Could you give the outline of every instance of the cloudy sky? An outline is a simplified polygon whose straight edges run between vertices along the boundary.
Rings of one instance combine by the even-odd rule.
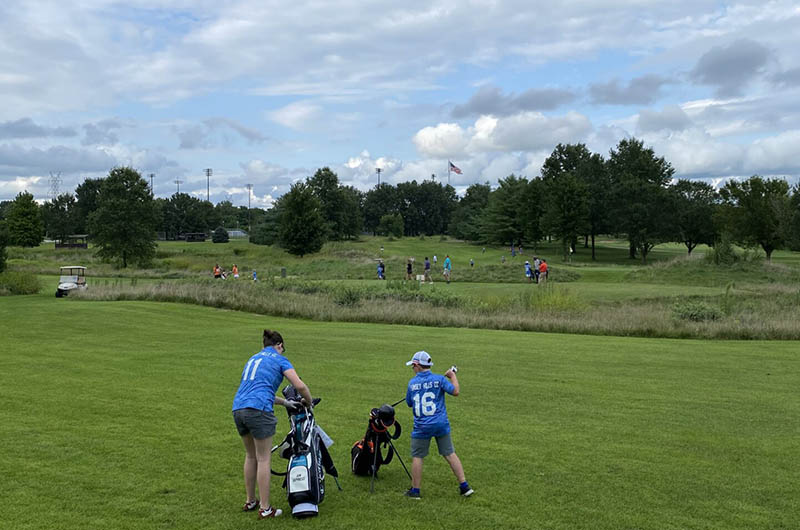
[[[210,200],[247,204],[247,184],[253,184],[252,205],[268,206],[293,183],[329,165],[344,183],[366,190],[376,183],[375,167],[383,169],[382,180],[391,183],[431,177],[446,180],[448,159],[464,171],[450,179],[459,192],[473,182],[495,182],[511,173],[534,178],[557,142],[579,142],[604,155],[624,137],[637,136],[672,163],[678,176],[716,181],[755,174],[798,180],[800,165],[800,53],[800,4],[794,1],[630,0],[535,2],[528,0],[325,1],[97,0],[3,0],[0,13],[0,200],[11,199],[24,189],[45,201],[51,192],[51,174],[60,176],[60,191],[71,191],[86,178],[104,176],[114,165],[129,165],[154,178],[156,196],[167,197],[179,189],[206,198],[205,168],[212,168]]]

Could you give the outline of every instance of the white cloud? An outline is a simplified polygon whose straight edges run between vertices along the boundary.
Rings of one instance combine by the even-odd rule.
[[[413,137],[413,141],[418,151],[425,156],[442,158],[455,157],[463,155],[468,143],[467,133],[457,124],[453,123],[441,123],[434,127],[426,127],[417,132]]]
[[[298,130],[307,130],[314,129],[322,115],[322,106],[304,101],[298,101],[276,110],[268,113],[270,119],[287,127]]]

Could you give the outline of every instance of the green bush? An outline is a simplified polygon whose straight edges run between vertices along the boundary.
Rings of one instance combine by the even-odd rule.
[[[679,320],[684,320],[694,322],[715,321],[723,318],[723,313],[720,309],[705,302],[688,300],[676,303],[673,307],[672,311],[673,317]]]
[[[705,258],[708,262],[717,265],[725,265],[729,266],[735,264],[740,260],[740,256],[736,251],[728,235],[723,233],[721,237],[715,244],[714,247],[710,249],[710,251],[706,253]]]
[[[229,235],[227,231],[222,227],[217,227],[212,234],[212,243],[227,243],[229,240]]]
[[[0,295],[18,295],[37,294],[41,289],[41,283],[38,277],[34,274],[26,272],[10,271],[0,273]]]

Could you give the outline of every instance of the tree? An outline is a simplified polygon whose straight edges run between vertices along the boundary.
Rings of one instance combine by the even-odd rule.
[[[399,193],[395,187],[387,183],[383,183],[368,191],[365,195],[363,203],[364,221],[364,229],[374,234],[377,233],[381,218],[385,214],[401,212],[401,201]]]
[[[676,220],[679,238],[687,246],[689,256],[698,244],[713,245],[716,238],[716,231],[714,221],[715,206],[719,201],[719,195],[711,185],[701,181],[692,181],[685,179],[680,179],[672,187],[672,191],[676,194],[677,208]]]
[[[63,242],[70,235],[75,234],[75,205],[76,203],[75,198],[72,194],[66,193],[60,195],[51,201],[45,203],[42,207],[42,214],[44,222],[46,234],[50,237]]]
[[[5,220],[0,220],[0,272],[4,271],[6,267],[6,248],[8,244],[8,232]]]
[[[112,169],[102,183],[97,203],[97,209],[89,215],[89,225],[90,236],[99,249],[97,255],[106,260],[118,260],[124,269],[129,263],[146,264],[155,256],[156,209],[148,184],[137,171],[129,167],[118,167]]]
[[[225,227],[232,228],[239,228],[238,209],[228,200],[219,202],[215,207],[216,214],[220,224]]]
[[[75,206],[75,215],[74,219],[75,225],[75,233],[84,234],[89,232],[88,225],[89,215],[97,209],[97,204],[103,179],[85,179],[84,182],[77,186],[75,192],[76,201]]]
[[[652,148],[646,148],[642,141],[633,138],[621,140],[615,150],[611,149],[607,165],[613,189],[613,228],[628,235],[632,258],[637,250],[641,253],[642,264],[646,264],[647,254],[656,244],[667,241],[674,241],[675,227],[675,196],[667,190],[674,171],[670,163],[662,157],[656,157]]]
[[[307,179],[307,184],[315,197],[319,200],[321,208],[321,213],[325,221],[327,234],[329,238],[337,240],[343,239],[345,232],[344,228],[345,222],[345,212],[343,207],[344,195],[337,174],[332,171],[329,167],[323,167],[315,172],[314,176]]]
[[[314,195],[308,185],[298,182],[293,185],[288,193],[284,194],[279,200],[280,216],[279,240],[282,247],[292,254],[302,256],[317,252],[324,246],[326,223],[322,215],[320,202]]]
[[[35,201],[33,195],[25,191],[18,194],[13,202],[7,215],[7,220],[6,220],[10,245],[29,247],[33,247],[37,246],[42,242],[44,235],[44,225],[39,207]]]
[[[528,185],[527,179],[517,177],[513,174],[499,181],[499,187],[490,193],[487,206],[483,213],[481,221],[481,231],[486,241],[508,244],[512,244],[522,239],[525,234],[525,207],[524,203],[525,191]]]
[[[404,232],[404,222],[402,216],[396,213],[394,214],[387,214],[382,216],[380,224],[378,228],[378,233],[382,235],[386,235],[398,238],[402,237]]]
[[[229,235],[227,229],[226,231],[224,227],[220,226],[213,231],[212,236],[212,243],[229,243]]]
[[[280,213],[277,205],[266,211],[263,220],[258,224],[254,226],[249,236],[249,242],[260,245],[272,245],[278,242],[279,238],[279,226]]]
[[[794,251],[800,251],[800,185],[795,185],[792,190],[790,201],[789,200],[788,210],[783,229],[784,238],[788,247]]]
[[[468,187],[464,195],[455,207],[450,218],[450,222],[448,228],[448,233],[456,238],[476,242],[482,240],[480,229],[480,220],[483,209],[487,206],[491,189],[490,184],[487,182],[483,184],[473,184]]]
[[[756,175],[742,182],[731,180],[719,191],[723,201],[723,206],[720,211],[720,218],[731,233],[737,243],[747,246],[761,246],[765,253],[768,261],[770,261],[772,252],[783,247],[785,243],[784,231],[782,228],[787,221],[787,214],[790,209],[789,184],[783,179],[765,179]]]
[[[363,230],[364,220],[362,204],[363,202],[363,193],[352,186],[340,187],[341,195],[341,202],[340,207],[342,211],[342,237],[349,239],[352,238],[357,239]]]
[[[557,175],[549,181],[547,196],[547,205],[543,220],[543,224],[546,230],[561,241],[565,262],[568,258],[570,253],[574,249],[573,245],[579,236],[585,233],[589,225],[588,216],[589,212],[587,186],[571,172],[565,172]]]

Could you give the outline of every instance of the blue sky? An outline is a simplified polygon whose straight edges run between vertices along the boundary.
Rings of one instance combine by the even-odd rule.
[[[800,174],[800,55],[800,6],[791,1],[574,1],[569,3],[489,0],[390,3],[381,0],[325,2],[168,0],[115,1],[85,0],[72,2],[5,0],[0,7],[0,201],[28,189],[39,201],[49,198],[51,173],[61,175],[60,191],[71,191],[87,177],[101,177],[114,165],[129,165],[154,178],[156,196],[173,194],[180,178],[182,191],[206,198],[205,168],[212,168],[211,200],[247,204],[246,184],[253,183],[252,204],[266,208],[293,183],[329,165],[344,183],[366,190],[376,183],[375,167],[381,167],[383,181],[394,183],[431,176],[445,180],[448,159],[464,170],[450,179],[460,193],[473,182],[494,182],[512,173],[534,178],[557,142],[579,142],[604,155],[624,137],[638,136],[674,165],[677,176],[718,182],[757,174],[797,181]]]

